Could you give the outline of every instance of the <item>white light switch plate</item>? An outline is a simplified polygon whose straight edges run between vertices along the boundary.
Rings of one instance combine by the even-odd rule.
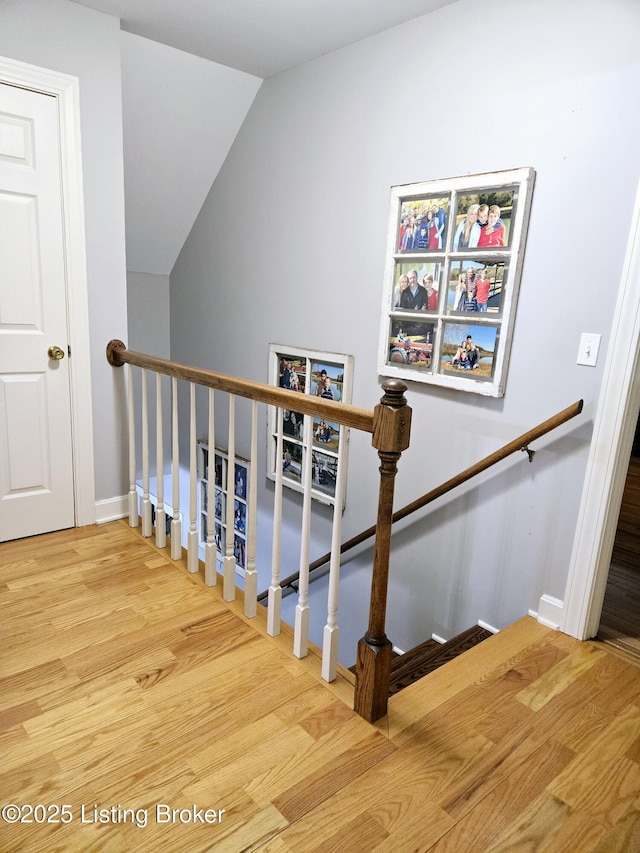
[[[577,360],[577,364],[581,365],[594,366],[596,365],[601,338],[601,334],[589,333],[582,333],[580,343]]]

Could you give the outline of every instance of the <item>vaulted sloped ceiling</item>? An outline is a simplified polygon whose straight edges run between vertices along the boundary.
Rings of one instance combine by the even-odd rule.
[[[128,33],[122,33],[122,69],[127,267],[129,271],[169,275],[206,197],[262,82],[259,78]]]
[[[264,78],[268,77],[449,4],[457,0],[405,0],[400,4],[385,0],[175,0],[75,0],[80,4],[119,18],[122,32],[122,66],[127,262],[129,271],[168,275]]]

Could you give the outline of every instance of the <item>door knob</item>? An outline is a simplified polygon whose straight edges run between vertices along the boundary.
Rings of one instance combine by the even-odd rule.
[[[49,347],[48,352],[48,357],[54,360],[59,360],[63,359],[65,355],[64,350],[59,347],[54,345],[54,346]]]

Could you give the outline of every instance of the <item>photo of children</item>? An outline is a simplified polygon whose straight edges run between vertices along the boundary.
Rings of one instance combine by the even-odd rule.
[[[469,249],[503,248],[509,246],[511,226],[514,217],[517,198],[517,188],[501,187],[503,188],[483,189],[458,196],[455,218],[455,229],[452,247],[453,252]]]
[[[344,379],[343,368],[339,365],[327,363],[312,362],[311,369],[311,394],[326,399],[337,401],[342,400],[342,392]]]
[[[336,423],[330,422],[323,418],[314,418],[313,429],[313,442],[315,446],[321,447],[334,452],[338,452],[339,442],[340,426]]]
[[[397,239],[397,252],[415,252],[442,251],[446,243],[448,214],[450,202],[450,195],[438,197],[427,197],[402,201]]]
[[[493,373],[494,363],[498,340],[498,327],[460,323],[452,323],[447,322],[444,326],[440,372],[448,374],[454,374],[478,380],[491,380]]]

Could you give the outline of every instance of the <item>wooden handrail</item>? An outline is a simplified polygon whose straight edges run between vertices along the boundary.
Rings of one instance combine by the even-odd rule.
[[[583,400],[579,400],[515,439],[447,481],[395,512],[392,517],[393,523],[401,520],[457,487],[515,452],[525,450],[530,443],[581,413],[583,406]],[[345,542],[341,545],[340,554],[345,553],[373,536],[376,531],[376,525],[373,525]],[[327,564],[331,555],[328,553],[309,564],[309,573]],[[293,574],[282,581],[282,586],[286,587],[294,583],[298,575]],[[262,593],[257,599],[262,600]]]
[[[398,380],[388,379],[382,383],[383,396],[373,411],[309,395],[244,380],[128,350],[123,342],[113,339],[107,346],[107,360],[114,367],[130,365],[191,383],[191,443],[192,453],[195,442],[195,384],[308,415],[314,415],[372,434],[371,443],[378,453],[380,478],[375,550],[373,559],[368,629],[358,644],[354,709],[369,722],[374,722],[387,712],[392,645],[385,633],[385,628],[394,486],[398,459],[409,444],[411,424],[411,410],[404,395],[407,386]],[[334,525],[335,572],[331,575],[327,621],[323,636],[322,675],[328,681],[334,680],[337,662],[337,599],[339,527]],[[195,467],[192,460],[190,468],[192,489],[191,506],[191,527],[195,528],[194,517],[195,492],[193,474]],[[229,429],[231,437],[233,428],[230,416]],[[174,418],[177,416],[174,395]],[[227,527],[233,524],[228,515]],[[277,590],[282,589],[276,578]],[[212,397],[210,393],[210,411],[212,407]],[[194,562],[197,571],[197,553]],[[228,453],[233,456],[232,446]]]
[[[230,376],[129,350],[123,342],[113,338],[107,346],[107,360],[113,367],[119,367],[126,363],[197,384],[304,414],[318,416],[372,434],[374,430],[374,411],[310,395],[300,393]]]

